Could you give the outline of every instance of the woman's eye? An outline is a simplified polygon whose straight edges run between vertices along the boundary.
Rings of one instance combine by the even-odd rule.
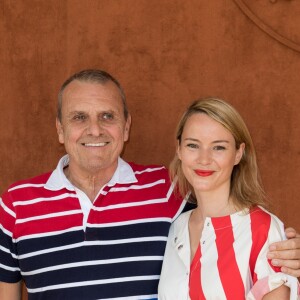
[[[188,149],[189,148],[196,149],[198,148],[198,145],[196,144],[191,143],[187,144]]]
[[[218,146],[214,146],[213,149],[219,151],[227,149],[223,146],[217,145]]]

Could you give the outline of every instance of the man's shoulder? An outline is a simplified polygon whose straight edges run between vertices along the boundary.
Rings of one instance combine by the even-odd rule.
[[[24,179],[19,180],[12,184],[8,187],[8,191],[10,191],[18,189],[23,187],[38,186],[40,185],[41,186],[45,185],[49,178],[52,173],[52,171],[50,172],[44,173],[30,178]]]
[[[131,162],[127,163],[129,164],[133,171],[136,178],[139,182],[146,182],[144,183],[150,182],[159,181],[163,180],[163,183],[165,183],[170,186],[170,178],[169,173],[166,167],[162,165],[158,165],[154,164],[150,165],[142,165]]]
[[[145,165],[137,164],[133,162],[128,162],[128,163],[131,167],[134,172],[138,174],[141,173],[162,172],[160,173],[164,174],[168,174],[168,171],[166,167],[162,165],[158,165],[154,164]]]

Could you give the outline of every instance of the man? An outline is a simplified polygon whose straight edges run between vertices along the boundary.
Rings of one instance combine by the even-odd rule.
[[[53,172],[14,184],[3,194],[0,209],[0,300],[20,300],[20,281],[24,278],[30,299],[155,299],[157,295],[157,286],[167,237],[170,224],[182,210],[185,203],[174,196],[167,170],[160,166],[142,166],[127,163],[120,158],[124,143],[128,140],[131,118],[128,112],[124,93],[119,83],[107,73],[99,70],[85,70],[70,77],[63,85],[59,94],[58,114],[56,123],[59,141],[64,144],[67,154],[60,161],[57,167]],[[274,258],[292,259],[283,262],[295,276],[299,274],[299,258],[300,238],[277,244],[277,250],[286,248],[288,250],[273,253]],[[290,235],[295,236],[293,229]]]

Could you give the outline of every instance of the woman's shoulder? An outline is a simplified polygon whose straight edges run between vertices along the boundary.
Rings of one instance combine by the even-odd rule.
[[[267,234],[271,232],[276,232],[282,236],[283,238],[284,236],[284,227],[283,223],[278,217],[262,207],[258,206],[257,206],[250,211],[251,224],[252,224],[252,230],[263,232],[261,231],[265,231]]]
[[[189,210],[189,211],[184,212],[179,215],[177,219],[173,222],[173,225],[179,226],[177,225],[183,224],[187,222],[188,222],[188,221],[193,210]]]
[[[250,210],[250,214],[251,218],[253,218],[258,219],[260,223],[269,223],[272,219],[272,221],[277,223],[282,224],[282,222],[277,216],[270,212],[266,209],[260,206],[256,206]]]
[[[174,234],[177,235],[184,232],[187,227],[188,230],[188,224],[190,216],[192,212],[192,210],[191,210],[184,212],[180,214],[176,220],[172,223],[170,230],[170,234]]]

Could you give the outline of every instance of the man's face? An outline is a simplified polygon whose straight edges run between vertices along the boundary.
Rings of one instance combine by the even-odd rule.
[[[123,148],[124,142],[128,140],[130,125],[130,116],[125,121],[123,102],[117,86],[111,81],[104,83],[106,84],[82,82],[75,80],[68,85],[63,92],[62,109],[62,121],[57,120],[57,130],[60,143],[64,144],[66,151],[70,156],[69,171],[78,173],[83,172],[92,174],[102,172],[112,176],[117,166],[117,160]]]

